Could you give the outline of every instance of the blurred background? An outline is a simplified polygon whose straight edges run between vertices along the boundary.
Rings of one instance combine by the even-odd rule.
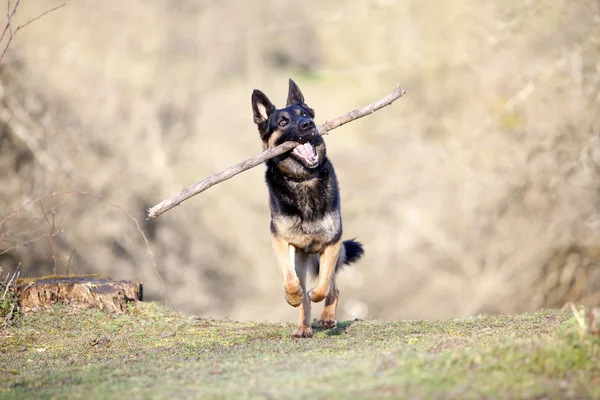
[[[145,210],[199,180],[261,151],[261,143],[252,119],[250,96],[253,89],[261,89],[280,107],[285,101],[289,76],[298,83],[320,123],[389,94],[398,81],[409,92],[391,106],[332,132],[325,140],[340,181],[345,238],[357,237],[367,250],[364,259],[341,274],[340,318],[425,319],[458,317],[482,313],[515,313],[545,307],[561,307],[567,302],[600,304],[600,2],[596,0],[452,0],[212,1],[202,0],[73,1],[18,31],[0,65],[0,266],[5,274],[19,267],[24,275],[97,273],[119,279],[143,280],[146,299],[163,300],[177,310],[201,316],[242,320],[293,321],[298,313],[285,303],[269,233],[269,214],[263,167],[254,168],[193,198],[155,220],[145,221]],[[62,2],[48,0],[21,2],[12,23],[15,28]]]

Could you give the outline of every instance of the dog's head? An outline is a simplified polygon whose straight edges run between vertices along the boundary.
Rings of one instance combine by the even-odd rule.
[[[303,170],[312,170],[318,168],[323,162],[325,158],[325,145],[323,139],[318,133],[314,120],[314,111],[306,105],[304,97],[296,84],[290,79],[286,107],[281,109],[275,107],[263,92],[256,90],[252,93],[252,106],[254,117],[254,121],[257,125],[265,150],[274,147],[288,141],[294,141],[303,144],[291,151],[273,159],[276,164],[285,163],[285,168],[295,175]]]

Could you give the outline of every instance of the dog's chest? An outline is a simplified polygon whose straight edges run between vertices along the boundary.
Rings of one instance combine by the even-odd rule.
[[[267,172],[267,183],[269,187],[272,224],[272,232],[298,248],[311,253],[319,252],[326,246],[339,239],[342,229],[338,187],[334,172],[330,164],[325,161],[322,168],[314,178],[301,181],[296,181],[278,173],[274,169]]]
[[[304,219],[298,215],[272,215],[272,221],[273,227],[277,235],[281,237],[298,248],[311,253],[319,252],[327,245],[333,242],[339,238],[341,231],[341,218],[339,210],[335,210],[322,214],[319,218],[313,219]]]

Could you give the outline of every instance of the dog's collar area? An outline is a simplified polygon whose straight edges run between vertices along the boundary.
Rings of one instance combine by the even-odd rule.
[[[293,182],[297,183],[304,182],[309,180],[316,179],[316,177],[312,176],[311,176],[304,178],[296,178],[284,176],[283,177],[284,180]]]
[[[317,178],[317,176],[308,176],[304,178],[299,178],[289,177],[284,175],[279,172],[276,173],[284,180],[290,182],[299,183],[308,181]],[[270,166],[272,172],[275,172],[276,168],[277,167]]]

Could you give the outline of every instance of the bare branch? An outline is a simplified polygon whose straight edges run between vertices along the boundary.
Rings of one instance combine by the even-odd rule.
[[[47,14],[52,12],[65,6],[67,4],[65,3],[62,4],[44,12],[36,17],[30,20],[23,25],[19,25],[17,29],[17,31],[20,29],[24,28],[31,23],[41,18]]]
[[[122,207],[106,198],[94,194],[86,191],[55,191],[24,202],[21,206],[0,220],[0,256],[10,251],[26,246],[43,238],[53,239],[64,233],[63,229],[57,229],[54,219],[50,219],[48,216],[51,212],[53,218],[57,208],[64,206],[75,196],[84,196],[89,198],[93,198],[118,210],[132,221],[143,240],[156,274],[162,285],[163,301],[166,305],[166,291],[165,282],[159,270],[156,259],[149,241],[138,221],[132,214]],[[26,208],[37,203],[42,207],[43,219],[40,218],[39,225],[48,224],[52,230],[49,233],[37,234],[40,229],[36,227],[35,231],[25,232],[29,236],[37,235],[34,238],[28,240],[11,243],[6,246],[2,246],[3,242],[4,232],[10,231],[11,219],[16,218],[25,212]],[[42,206],[42,202],[60,196],[66,196],[65,200],[59,202],[49,210]],[[71,247],[67,264],[67,271],[71,262],[73,251]],[[21,234],[17,232],[13,232],[9,236],[17,236]],[[50,259],[54,261],[55,255],[50,254]]]
[[[11,9],[11,5],[9,0],[7,3],[7,22],[3,30],[2,35],[0,35],[0,42],[3,40],[5,35],[7,31],[10,31],[10,37],[12,38],[13,35],[11,22],[15,14],[18,7],[19,3],[20,0],[17,0],[17,2],[12,10]]]
[[[292,142],[286,142],[278,146],[270,149],[254,157],[241,162],[218,173],[214,174],[203,180],[185,189],[178,194],[167,199],[156,205],[148,210],[148,218],[155,218],[186,200],[206,190],[211,187],[228,179],[242,172],[252,168],[272,158],[294,149],[300,143]],[[348,113],[333,120],[326,122],[318,127],[319,135],[323,135],[334,129],[347,123],[370,114],[390,104],[405,94],[407,92],[397,84],[392,93],[385,97],[373,103]]]
[[[11,22],[17,11],[20,1],[21,0],[17,0],[14,6],[11,11],[10,5],[10,1],[8,1],[7,20],[6,24],[0,37],[0,44],[5,36],[8,30],[9,33],[7,41],[1,54],[0,55],[0,62],[3,59],[14,37],[18,32],[21,29],[25,27],[35,21],[41,18],[47,14],[52,12],[66,5],[66,3],[62,4],[44,12],[26,22],[25,24],[17,26],[17,28],[13,31]]]

